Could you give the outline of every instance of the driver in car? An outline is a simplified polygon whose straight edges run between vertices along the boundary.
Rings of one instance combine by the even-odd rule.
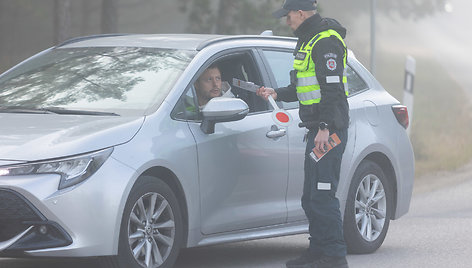
[[[196,91],[199,106],[200,110],[213,98],[222,96],[227,97],[235,97],[231,92],[230,84],[222,81],[220,68],[216,64],[212,64],[203,72],[194,84]]]

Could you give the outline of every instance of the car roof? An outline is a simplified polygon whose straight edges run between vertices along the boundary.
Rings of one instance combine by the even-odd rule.
[[[55,48],[99,47],[114,47],[118,46],[125,47],[146,47],[153,48],[176,49],[199,51],[208,46],[214,44],[241,40],[266,41],[283,41],[296,43],[297,39],[293,37],[279,36],[274,36],[271,31],[266,31],[259,35],[227,35],[205,34],[106,34],[86,36],[76,38],[68,40],[56,46]],[[354,53],[348,48],[350,58],[355,58]]]
[[[80,37],[66,41],[55,48],[93,47],[111,47],[116,46],[143,47],[169,48],[189,50],[200,50],[209,45],[221,42],[252,39],[253,40],[279,40],[296,41],[296,39],[288,37],[264,35],[222,35],[200,34],[110,34],[106,35],[97,35]]]

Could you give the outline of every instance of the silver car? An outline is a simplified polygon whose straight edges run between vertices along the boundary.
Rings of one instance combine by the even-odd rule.
[[[197,104],[194,82],[213,62],[220,66],[223,80],[231,83],[233,78],[275,88],[288,85],[296,39],[270,36],[152,35],[107,35],[74,39],[33,56],[0,76],[0,256],[53,257],[86,257],[99,256],[103,267],[172,267],[181,248],[302,233],[307,233],[307,222],[300,203],[303,182],[304,142],[305,129],[299,127],[298,103],[276,102],[292,116],[291,124],[282,126],[273,121],[271,105],[251,91],[232,85],[233,98],[215,97],[201,110]],[[399,218],[409,210],[414,174],[414,158],[411,144],[405,130],[408,126],[408,111],[388,93],[349,51],[347,70],[350,112],[349,140],[344,154],[338,193],[344,217],[345,238],[350,252],[361,253],[373,252],[382,244],[391,220]]]

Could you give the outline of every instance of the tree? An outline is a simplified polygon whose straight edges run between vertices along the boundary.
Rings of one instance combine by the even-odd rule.
[[[54,32],[55,32],[54,36],[54,40],[56,44],[60,43],[70,38],[71,18],[71,0],[55,0],[54,3]]]
[[[280,35],[291,35],[292,31],[282,23],[278,23],[271,15],[271,13],[282,6],[283,0],[240,0],[236,1],[232,0],[179,0],[180,6],[180,11],[188,14],[189,20],[187,30],[193,33],[236,34],[258,34],[267,29],[272,29]],[[397,14],[406,19],[419,19],[442,11],[445,4],[446,0],[398,0],[396,1],[377,1],[377,5],[378,11],[393,17]],[[326,8],[334,8],[341,13],[344,12],[343,21],[355,20],[358,14],[363,13],[368,14],[370,0],[353,1],[351,0],[326,0],[324,1],[319,1],[319,9]]]
[[[117,6],[117,1],[115,0],[102,0],[102,8],[101,25],[101,29],[102,33],[116,33],[118,30],[117,19],[118,15]]]
[[[6,34],[4,32],[3,25],[5,25],[7,20],[6,21],[5,16],[4,9],[5,11],[5,6],[4,2],[0,1],[0,35],[2,36],[6,36]],[[4,51],[5,42],[0,42],[0,73],[2,72],[3,62],[4,61],[1,52]]]
[[[258,34],[267,29],[274,29],[275,26],[286,34],[290,32],[278,26],[276,21],[271,15],[272,11],[280,6],[280,1],[276,0],[261,0],[257,1],[245,0],[179,0],[180,4],[180,11],[188,14],[189,18],[189,23],[186,29],[192,33],[232,34]]]

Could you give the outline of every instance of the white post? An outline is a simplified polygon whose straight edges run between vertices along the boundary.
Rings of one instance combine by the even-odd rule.
[[[406,107],[407,105],[409,120],[409,126],[407,130],[406,130],[409,136],[411,131],[412,126],[413,112],[414,96],[413,92],[414,84],[414,80],[416,69],[416,60],[411,56],[406,56],[405,72],[404,91],[404,95],[403,102]]]

